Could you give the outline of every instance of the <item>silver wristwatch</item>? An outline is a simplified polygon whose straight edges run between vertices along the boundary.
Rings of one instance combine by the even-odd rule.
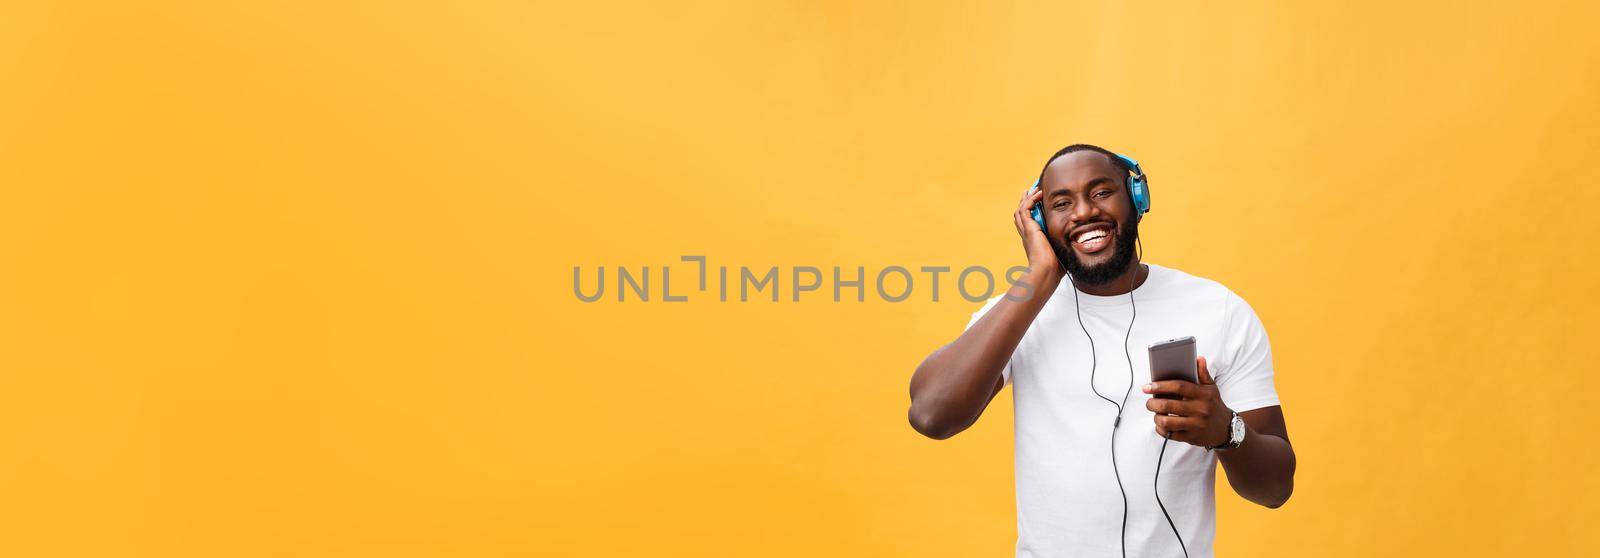
[[[1235,449],[1241,445],[1246,435],[1246,426],[1243,419],[1237,413],[1233,413],[1230,423],[1230,433],[1229,440],[1219,445],[1207,447],[1208,450],[1225,451]]]

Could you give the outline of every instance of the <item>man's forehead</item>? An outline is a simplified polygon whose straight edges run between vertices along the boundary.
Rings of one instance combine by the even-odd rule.
[[[1098,178],[1111,178],[1120,183],[1119,177],[1125,177],[1126,173],[1118,166],[1113,163],[1107,155],[1091,150],[1084,150],[1065,154],[1050,162],[1045,171],[1043,179],[1044,185],[1053,188],[1069,188],[1086,184]]]

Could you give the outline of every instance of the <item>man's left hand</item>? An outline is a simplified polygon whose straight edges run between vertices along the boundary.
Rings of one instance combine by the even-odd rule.
[[[1182,400],[1154,398],[1147,400],[1146,408],[1155,413],[1154,419],[1158,435],[1202,447],[1221,445],[1230,439],[1230,424],[1233,413],[1226,407],[1208,370],[1205,357],[1198,357],[1197,362],[1198,384],[1183,380],[1158,381],[1145,385],[1143,391],[1148,394],[1169,394],[1179,396]]]

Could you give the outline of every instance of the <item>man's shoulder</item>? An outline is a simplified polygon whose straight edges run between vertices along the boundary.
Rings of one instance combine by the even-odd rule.
[[[1226,303],[1243,303],[1243,299],[1223,284],[1215,280],[1194,275],[1178,269],[1154,264],[1149,264],[1154,271],[1151,275],[1160,275],[1162,290],[1177,296],[1202,300],[1220,301]]]
[[[1220,315],[1228,324],[1259,323],[1259,318],[1255,318],[1255,309],[1242,297],[1218,281],[1193,275],[1173,268],[1160,268],[1165,271],[1166,283],[1173,296],[1180,298],[1184,304],[1214,304],[1220,311]]]

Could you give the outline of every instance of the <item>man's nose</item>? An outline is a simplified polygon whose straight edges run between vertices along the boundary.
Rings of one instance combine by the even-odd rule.
[[[1073,204],[1073,208],[1069,216],[1069,224],[1075,226],[1079,224],[1094,220],[1100,216],[1100,210],[1096,205],[1085,200],[1081,200]]]

